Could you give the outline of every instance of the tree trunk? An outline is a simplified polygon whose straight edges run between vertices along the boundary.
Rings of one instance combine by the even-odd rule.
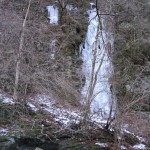
[[[19,47],[17,59],[15,73],[16,71],[15,76],[15,81],[14,90],[13,97],[14,101],[17,101],[18,99],[18,91],[19,83],[20,69],[21,66],[19,65],[21,64],[22,52],[24,42],[24,38],[25,30],[26,22],[30,7],[31,3],[31,0],[29,0],[29,2],[25,17],[24,21],[23,22],[21,34]]]
[[[99,33],[101,29],[101,23],[99,19],[99,25],[97,29],[96,39],[95,44],[95,46],[93,50],[92,68],[90,80],[90,82],[87,93],[86,98],[85,111],[83,117],[83,124],[85,127],[86,129],[86,127],[88,123],[87,123],[90,117],[90,115],[89,117],[91,111],[90,110],[91,104],[93,100],[93,95],[94,91],[97,81],[98,74],[102,65],[104,59],[105,53],[105,51],[103,54],[101,59],[99,63],[99,65],[96,71],[95,70],[95,66],[97,58],[97,49]]]

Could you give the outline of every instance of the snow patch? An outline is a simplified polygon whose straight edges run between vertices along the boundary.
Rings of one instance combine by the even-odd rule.
[[[0,128],[0,136],[2,136],[7,135],[8,131],[7,129]]]
[[[66,9],[70,11],[73,10],[77,10],[76,6],[74,9],[73,5],[67,4],[66,7]]]
[[[37,108],[32,104],[28,102],[27,104],[29,108],[30,107],[33,111],[36,111],[34,112],[38,111],[38,108]]]
[[[95,143],[95,145],[97,145],[103,148],[109,147],[108,146],[108,144],[106,143]]]
[[[55,100],[51,99],[49,96],[45,95],[39,95],[41,94],[37,95],[32,98],[30,98],[30,102],[27,103],[28,106],[34,111],[43,110],[49,113],[53,116],[54,120],[59,123],[66,127],[67,126],[69,126],[73,124],[79,124],[82,119],[82,112],[76,109],[77,110],[66,109],[62,107],[57,107]],[[104,119],[99,116],[100,115],[93,114],[92,116],[91,114],[91,119],[90,121],[94,123],[101,128],[102,128],[102,124],[106,124],[107,122],[108,121]]]
[[[125,146],[121,145],[121,150],[127,150],[127,148]]]
[[[30,102],[28,106],[32,108],[31,109],[43,110],[51,114],[52,115],[53,115],[55,121],[60,123],[65,126],[68,126],[72,124],[78,124],[80,121],[80,115],[77,111],[61,108],[56,107],[55,104],[56,104],[55,100],[53,100],[49,97],[45,95],[38,95],[33,98],[32,99],[32,103]],[[37,108],[35,106],[36,104]]]
[[[134,145],[133,148],[137,150],[145,150],[146,148],[147,147],[143,144],[136,144],[138,145]]]
[[[73,6],[69,4],[67,6],[66,4],[66,9],[70,11],[73,10]]]
[[[131,132],[127,130],[128,126],[128,124],[126,124],[122,127],[121,131],[122,133],[125,132],[135,137],[141,142],[146,142],[146,140],[142,137],[138,136]]]
[[[91,116],[91,120],[96,123],[99,124],[106,124],[107,123],[107,119],[103,118],[104,117],[98,114],[94,114],[92,115]]]
[[[13,105],[14,103],[13,99],[8,97],[3,94],[0,94],[0,101],[2,101],[2,103],[7,104]]]
[[[57,40],[56,39],[52,39],[54,40],[51,40],[50,45],[50,51],[51,49],[50,55],[50,59],[54,60],[55,58],[56,48],[56,44]]]

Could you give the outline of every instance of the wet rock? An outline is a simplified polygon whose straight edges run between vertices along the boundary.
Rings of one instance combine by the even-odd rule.
[[[44,138],[34,138],[28,137],[12,138],[5,137],[0,140],[0,149],[3,150],[57,150],[58,148],[58,144],[57,144],[53,142],[48,139]]]
[[[15,142],[14,138],[5,136],[0,136],[0,149],[3,150],[10,150],[8,148],[15,143]]]
[[[59,144],[59,149],[57,150],[86,150],[91,149],[96,150],[96,147],[93,145],[89,145],[82,141],[77,141],[73,139],[69,138],[71,139],[66,139],[62,140]]]

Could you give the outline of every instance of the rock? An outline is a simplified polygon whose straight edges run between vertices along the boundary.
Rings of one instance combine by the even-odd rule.
[[[35,150],[44,150],[42,149],[37,147]]]
[[[14,138],[5,136],[0,136],[0,149],[3,150],[9,150],[9,147],[15,143],[15,142]]]
[[[130,85],[126,85],[126,87],[125,85],[126,89],[128,92],[132,90],[130,89],[132,89]]]
[[[55,143],[50,141],[50,140],[45,138],[44,142],[43,139],[42,141],[43,137],[39,138],[23,137],[18,138],[14,137],[15,138],[7,137],[0,137],[0,149],[3,150],[57,150],[58,148],[58,144]]]

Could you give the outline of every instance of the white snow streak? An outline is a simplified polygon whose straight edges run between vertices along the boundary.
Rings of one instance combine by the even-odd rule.
[[[95,143],[95,145],[97,145],[101,147],[101,148],[105,148],[109,146],[108,145],[107,143]]]
[[[37,108],[32,104],[28,102],[27,104],[29,108],[30,107],[33,111],[36,111],[34,112],[38,111],[38,108]]]
[[[124,132],[129,134],[135,137],[141,142],[145,142],[146,140],[142,137],[135,135],[134,133],[127,130],[128,126],[126,123],[122,128],[121,131],[123,134]]]
[[[143,144],[136,144],[138,145],[134,145],[133,148],[137,150],[145,150],[146,148],[147,147]]]
[[[127,150],[127,148],[125,146],[121,145],[121,150]]]
[[[55,106],[55,101],[50,99],[48,96],[44,95],[38,95],[33,98],[32,99],[32,104],[31,106],[31,101],[30,104],[31,108],[34,112],[35,110],[35,108],[33,106],[36,105],[38,110],[43,110],[51,114],[52,115],[53,115],[54,120],[60,123],[65,126],[68,126],[72,124],[78,124],[80,121],[80,114],[76,111],[71,110],[62,108],[59,108]]]
[[[55,100],[52,100],[49,96],[45,95],[37,95],[34,97],[29,99],[31,100],[27,104],[31,109],[31,110],[35,111],[35,112],[39,110],[43,110],[51,114],[56,122],[58,122],[64,126],[69,126],[73,124],[79,124],[82,119],[82,111],[81,113],[78,109],[74,110],[69,109],[65,109],[62,107],[60,108],[56,106],[56,104]],[[101,125],[106,123],[106,120],[102,119],[101,117],[96,114],[95,113],[92,117],[91,115],[91,122],[94,122],[97,126],[102,127]]]
[[[50,45],[50,59],[54,60],[55,58],[56,48],[56,44],[57,40],[56,39],[52,39],[54,40],[51,40]]]

